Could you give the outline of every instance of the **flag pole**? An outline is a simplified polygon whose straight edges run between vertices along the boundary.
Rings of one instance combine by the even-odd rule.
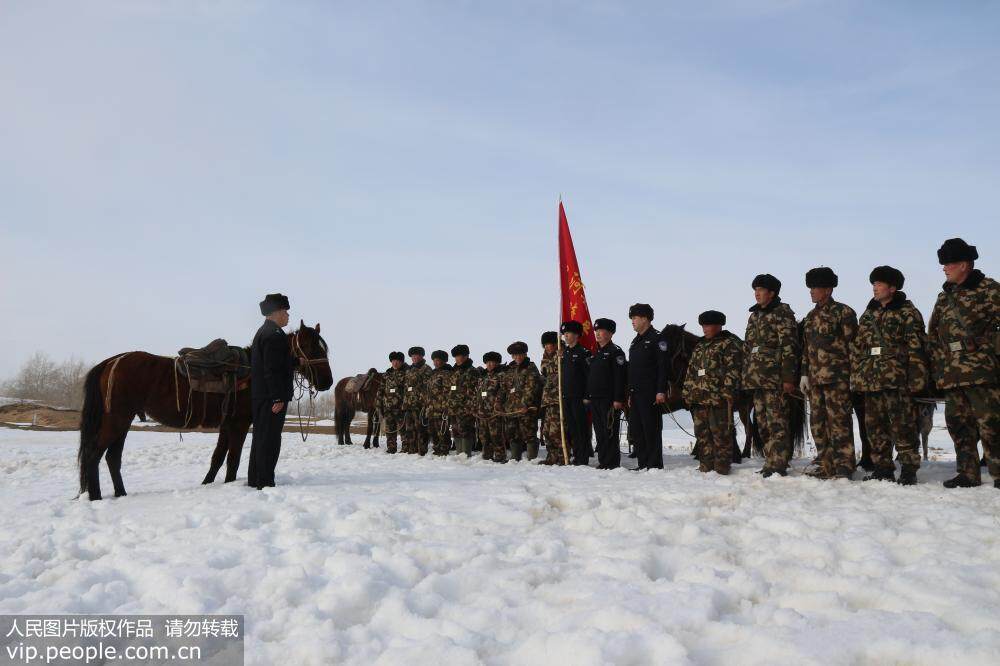
[[[557,249],[560,254],[559,270],[557,272],[560,296],[559,301],[559,318],[557,329],[557,372],[560,430],[561,442],[564,461],[565,466],[569,464],[569,459],[565,433],[562,388],[562,333],[561,329],[562,325],[562,316],[563,312],[562,303],[563,296],[562,291],[562,276],[561,245],[559,245],[559,225],[557,222]],[[559,194],[559,204],[561,209],[562,204],[561,193]]]

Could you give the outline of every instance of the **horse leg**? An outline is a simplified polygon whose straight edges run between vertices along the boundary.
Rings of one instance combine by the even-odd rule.
[[[229,445],[227,460],[227,470],[225,478],[225,482],[231,482],[236,480],[238,470],[241,458],[242,449],[250,426],[249,421],[245,423],[235,424],[229,424],[227,436]]]
[[[87,483],[89,500],[99,500],[103,498],[100,487],[99,468],[100,462],[105,453],[115,445],[120,443],[117,456],[111,455],[108,460],[109,470],[114,470],[113,465],[116,461],[118,465],[118,479],[115,485],[116,493],[120,490],[124,494],[123,486],[119,487],[121,483],[120,470],[121,447],[124,443],[124,439],[132,420],[134,416],[125,417],[105,414],[100,426],[96,446],[87,464]]]
[[[217,443],[212,455],[209,470],[202,482],[203,485],[213,483],[222,464],[229,446],[228,439],[228,426],[224,426],[220,428]]]
[[[125,490],[121,473],[121,465],[123,449],[128,430],[126,429],[120,436],[108,446],[107,452],[105,458],[111,476],[116,497],[121,497],[127,494]]]
[[[740,420],[743,426],[745,435],[745,442],[741,457],[749,459],[751,455],[752,434],[750,420],[749,410],[747,406],[741,403],[737,408]]]

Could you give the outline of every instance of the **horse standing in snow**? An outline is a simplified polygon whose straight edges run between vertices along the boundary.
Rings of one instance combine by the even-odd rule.
[[[375,368],[371,368],[366,374],[343,378],[337,384],[334,390],[336,431],[338,436],[338,445],[351,445],[350,425],[357,412],[365,412],[367,416],[367,428],[364,448],[369,449],[374,435],[374,446],[378,447],[379,423],[375,417],[376,407],[376,397],[382,381],[382,376]]]

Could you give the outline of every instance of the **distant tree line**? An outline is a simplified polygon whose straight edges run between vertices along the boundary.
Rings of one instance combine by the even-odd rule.
[[[55,361],[44,352],[38,350],[21,367],[15,376],[0,384],[0,395],[5,397],[36,401],[52,406],[79,409],[82,405],[84,380],[90,365],[81,360],[73,358],[60,362]]]

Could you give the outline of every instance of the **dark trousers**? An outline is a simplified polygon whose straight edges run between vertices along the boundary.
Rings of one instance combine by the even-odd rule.
[[[629,414],[629,430],[635,434],[635,442],[637,446],[637,461],[639,469],[650,468],[663,468],[662,440],[662,413],[659,406],[655,404],[655,393],[633,392],[631,396],[632,405]]]
[[[593,424],[593,429],[597,452],[599,467],[603,469],[612,469],[620,466],[619,431],[620,427],[620,412],[616,411],[612,414],[613,405],[611,399],[593,398],[590,401],[590,408]]]
[[[591,449],[587,419],[587,411],[582,398],[572,398],[566,397],[563,402],[563,415],[566,434],[569,439],[573,454],[573,465],[588,465]]]
[[[272,403],[267,401],[254,405],[252,418],[253,424],[252,441],[248,473],[248,486],[259,488],[275,485],[275,470],[280,452],[281,442],[281,435],[287,411],[287,403],[282,411],[277,414],[271,413]]]

